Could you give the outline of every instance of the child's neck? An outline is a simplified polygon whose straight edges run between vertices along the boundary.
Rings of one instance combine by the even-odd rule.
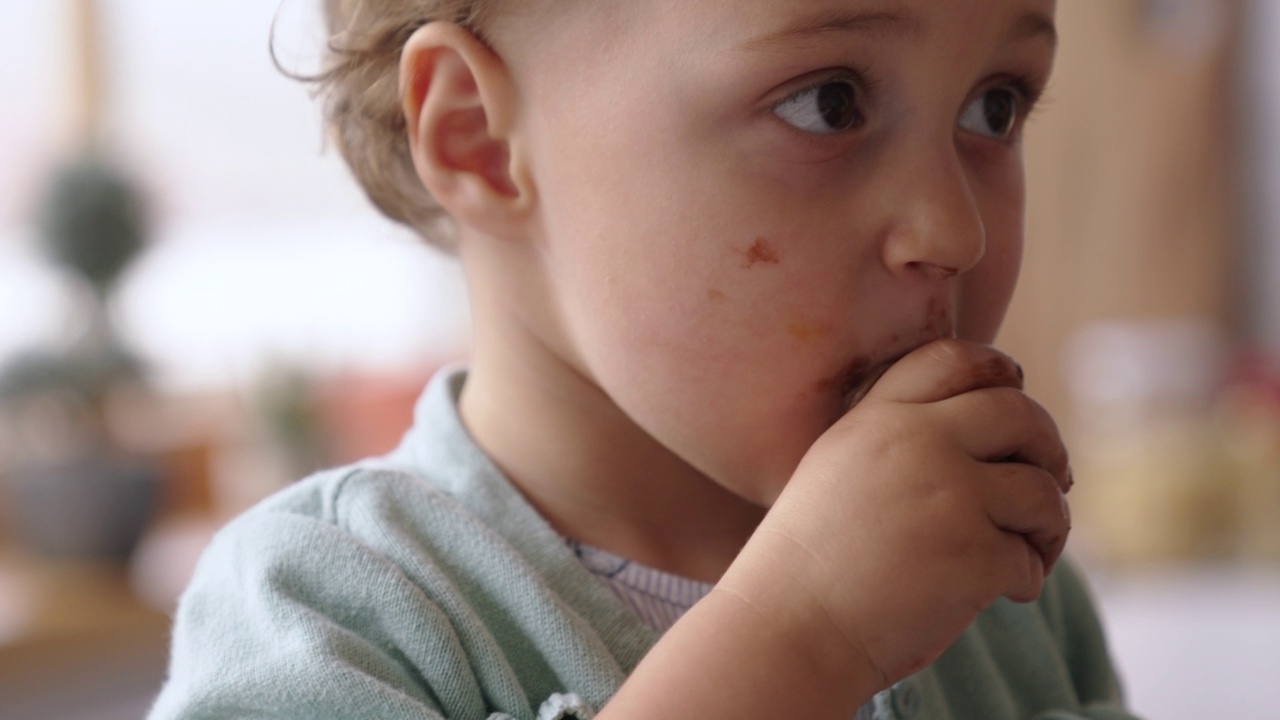
[[[477,307],[477,328],[473,359],[461,402],[461,414],[470,434],[538,510],[562,535],[664,571],[707,582],[717,581],[766,512],[706,477],[644,432],[606,394],[557,355],[533,333],[511,318],[480,318]]]

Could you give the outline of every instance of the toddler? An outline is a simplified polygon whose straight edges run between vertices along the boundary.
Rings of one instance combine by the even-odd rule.
[[[1069,529],[1070,465],[1051,417],[1022,392],[1022,369],[991,344],[1015,285],[1023,239],[1022,129],[1051,72],[1056,42],[1051,0],[330,0],[330,64],[318,79],[337,144],[373,201],[386,213],[456,252],[467,276],[475,326],[471,362],[435,376],[400,447],[389,455],[307,478],[236,519],[212,541],[177,612],[171,674],[151,718],[674,718],[1127,719],[1099,625],[1082,582],[1060,557]]]

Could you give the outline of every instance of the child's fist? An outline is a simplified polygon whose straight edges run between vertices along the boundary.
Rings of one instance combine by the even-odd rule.
[[[1019,602],[1035,600],[1064,545],[1071,524],[1064,496],[1071,484],[1067,456],[1056,426],[1045,410],[1022,392],[1021,370],[1013,360],[991,347],[957,340],[941,340],[924,345],[893,364],[855,406],[812,446],[773,508],[721,583],[746,598],[759,597],[764,607],[786,607],[786,617],[807,617],[796,632],[810,633],[825,657],[849,658],[874,672],[881,688],[930,664],[961,635],[977,614],[1003,596]],[[829,655],[833,644],[843,645],[844,654]]]

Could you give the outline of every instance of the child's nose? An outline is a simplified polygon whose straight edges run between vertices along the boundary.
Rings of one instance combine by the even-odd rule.
[[[885,264],[895,272],[921,273],[932,279],[945,279],[971,270],[984,256],[986,248],[986,231],[981,213],[963,164],[953,151],[946,154],[917,154],[915,161],[904,163],[888,204],[883,251]]]

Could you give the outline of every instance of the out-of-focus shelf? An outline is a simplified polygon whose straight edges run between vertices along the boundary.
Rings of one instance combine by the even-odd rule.
[[[0,660],[0,716],[8,720],[119,720],[141,718],[164,677],[170,618],[143,605],[131,594],[124,570],[118,567],[88,563],[46,563],[11,552],[0,551]]]

